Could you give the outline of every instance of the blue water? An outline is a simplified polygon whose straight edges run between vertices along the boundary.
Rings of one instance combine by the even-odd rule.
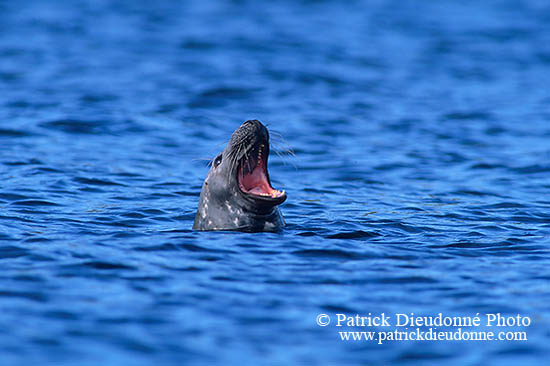
[[[511,1],[96,1],[37,1],[0,1],[0,365],[212,365],[541,365],[550,355],[550,4],[547,0]],[[275,135],[269,169],[274,187],[287,190],[288,198],[282,209],[288,226],[280,233],[193,232],[191,228],[208,160],[220,152],[230,135],[245,119],[260,119]],[[402,341],[384,342],[340,340],[338,331],[373,329],[336,327],[336,315],[412,313],[423,315],[483,316],[488,313],[530,317],[530,327],[504,329],[527,331],[527,341]],[[318,314],[329,314],[333,323],[323,328],[315,323]]]

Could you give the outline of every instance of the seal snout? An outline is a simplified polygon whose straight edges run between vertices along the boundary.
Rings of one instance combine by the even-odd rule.
[[[269,133],[267,129],[260,121],[256,120],[247,120],[240,126],[236,133],[240,133],[243,135],[247,135],[251,136],[256,139],[265,141],[265,143],[269,144]]]

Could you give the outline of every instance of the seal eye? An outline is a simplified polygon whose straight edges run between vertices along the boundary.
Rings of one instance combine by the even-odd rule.
[[[215,158],[215,159],[213,163],[215,168],[216,168],[221,164],[222,160],[222,154],[221,154],[219,155]]]

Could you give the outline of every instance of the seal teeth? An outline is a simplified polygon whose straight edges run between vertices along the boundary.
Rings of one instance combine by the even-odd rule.
[[[258,162],[262,161],[261,160],[262,153],[264,146],[262,143],[259,147],[258,154]]]
[[[285,192],[286,191],[282,190],[284,191],[274,190],[271,195],[271,197],[275,198],[281,196],[283,196]]]

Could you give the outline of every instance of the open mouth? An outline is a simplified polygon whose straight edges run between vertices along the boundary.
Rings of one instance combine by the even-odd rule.
[[[245,194],[257,199],[280,201],[278,204],[283,202],[286,198],[286,192],[274,189],[271,185],[267,169],[268,148],[263,144],[259,144],[253,148],[240,160],[238,170],[238,180],[241,191]]]

